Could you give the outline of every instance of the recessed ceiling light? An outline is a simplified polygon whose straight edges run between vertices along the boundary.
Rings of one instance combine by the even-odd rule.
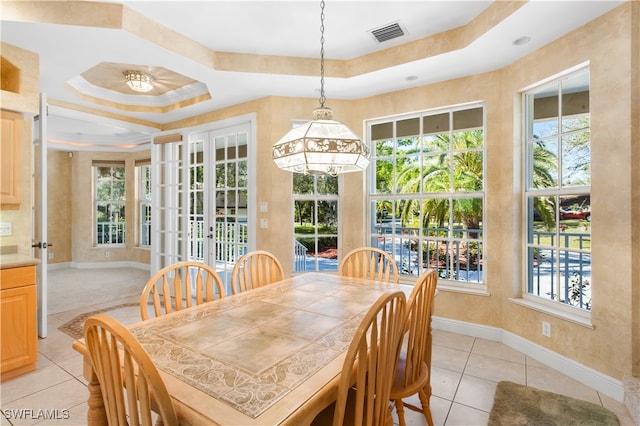
[[[525,36],[515,39],[512,44],[517,46],[521,46],[527,44],[529,41],[530,43],[531,38],[527,36]]]

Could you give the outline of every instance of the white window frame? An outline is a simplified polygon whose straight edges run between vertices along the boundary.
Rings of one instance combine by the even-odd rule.
[[[150,160],[136,163],[136,172],[138,187],[138,246],[149,250],[151,246],[151,226],[152,206],[151,183],[151,167]]]
[[[372,160],[368,172],[369,229],[368,234],[372,246],[378,246],[381,239],[390,240],[385,232],[374,232],[378,223],[376,201],[399,203],[405,200],[449,200],[449,210],[457,200],[470,199],[479,199],[483,207],[485,202],[486,171],[486,107],[483,101],[470,103],[369,120],[365,124],[367,138],[372,154]],[[451,156],[466,152],[482,152],[482,190],[470,191],[456,191],[450,188],[448,191],[427,193],[421,190],[411,193],[402,193],[397,189],[390,193],[377,193],[376,184],[376,141],[373,141],[372,129],[374,125],[391,123],[393,127],[393,137],[381,139],[396,140],[408,138],[403,136],[398,137],[398,126],[412,119],[419,118],[419,130],[417,135],[421,140],[442,132],[429,133],[423,128],[424,118],[449,113],[448,131],[450,136],[460,131],[473,130],[482,130],[482,148],[456,150],[451,147],[445,152]],[[397,218],[393,218],[391,234],[393,239],[391,251],[405,279],[410,279],[427,267],[417,260],[423,256],[423,247],[445,241],[448,247],[460,247],[463,243],[470,247],[469,243],[478,244],[476,273],[479,278],[475,280],[460,280],[440,275],[439,285],[449,286],[457,290],[486,293],[486,265],[482,265],[483,251],[486,246],[485,235],[481,224],[479,230],[483,234],[478,238],[470,238],[470,232],[462,236],[452,222],[448,224],[447,236],[435,237],[425,236],[422,227],[415,228],[411,234],[398,234],[398,229],[403,227],[396,224]],[[457,128],[453,121],[454,114],[472,109],[482,109],[481,127]],[[401,156],[394,154],[390,157],[381,157],[382,160],[391,161],[394,174],[396,161]],[[415,241],[418,248],[415,259],[412,258],[412,251],[408,249]],[[415,155],[422,159],[430,158],[434,153],[423,152]],[[486,209],[482,207],[482,217],[479,223],[484,223],[484,213]],[[452,183],[454,166],[449,171]],[[475,276],[469,271],[464,271],[468,277]],[[418,263],[417,269],[412,267],[414,261]],[[456,273],[461,272],[456,265]],[[399,238],[401,243],[395,243]]]
[[[96,247],[124,247],[126,244],[126,222],[122,221],[112,222],[98,222],[98,217],[97,213],[100,205],[112,205],[119,206],[123,212],[126,220],[126,168],[124,162],[103,162],[95,161],[92,168],[93,174],[94,195],[93,200],[93,219],[94,239]],[[122,177],[123,176],[124,191],[122,200],[115,199],[103,200],[98,200],[98,189],[100,185],[98,173],[98,168],[108,168],[112,169],[119,168],[123,169]],[[122,242],[99,242],[99,235],[104,233],[104,225],[102,233],[98,232],[98,228],[100,223],[107,224],[109,236],[109,241],[111,241],[111,236],[116,234],[116,240],[121,232],[122,238]],[[111,175],[114,175],[112,170]]]
[[[293,231],[294,235],[294,263],[293,268],[294,272],[325,271],[338,271],[338,258],[335,259],[335,267],[320,269],[320,259],[317,255],[319,251],[319,238],[335,238],[337,251],[340,241],[339,237],[340,223],[339,205],[340,183],[339,177],[308,175],[307,178],[312,176],[314,181],[312,193],[293,193],[293,210],[292,217],[294,217]],[[313,222],[315,226],[315,230],[313,234],[296,234],[295,229],[297,224],[295,216],[295,203],[298,201],[306,201],[314,203],[314,215]],[[322,202],[335,203],[336,213],[336,234],[322,234],[318,232],[318,203]],[[313,265],[313,269],[306,268],[306,258],[310,256],[305,254],[305,259],[300,258],[301,254],[297,252],[297,248],[301,248],[296,243],[299,239],[314,239],[314,246]],[[321,179],[336,179],[337,191],[335,194],[322,194],[318,192],[318,181]],[[292,173],[292,181],[301,174]],[[304,269],[302,269],[302,262],[304,262]]]
[[[567,248],[560,243],[562,234],[559,209],[555,213],[556,226],[554,244],[542,245],[529,242],[530,220],[534,218],[529,210],[529,200],[537,196],[561,197],[571,195],[591,196],[590,185],[571,186],[563,187],[562,162],[562,117],[559,113],[558,123],[558,184],[556,188],[534,188],[532,181],[532,166],[528,152],[532,123],[529,117],[531,110],[526,97],[548,86],[556,85],[559,94],[558,104],[562,105],[562,82],[585,72],[589,73],[589,67],[587,62],[521,90],[522,106],[522,134],[521,155],[524,170],[521,181],[523,198],[522,203],[523,242],[522,267],[522,298],[512,300],[526,306],[584,325],[590,325],[591,311],[583,308],[573,306],[564,302],[543,297],[529,292],[530,268],[532,268],[530,250],[541,247],[546,250],[564,251],[587,255],[591,256],[591,250],[579,249],[575,250]],[[561,279],[561,272],[559,268],[556,271],[558,286]],[[560,256],[556,256],[557,261],[553,263],[561,263]],[[592,235],[590,245],[593,248]]]

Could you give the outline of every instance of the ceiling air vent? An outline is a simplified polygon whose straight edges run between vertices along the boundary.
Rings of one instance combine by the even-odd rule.
[[[382,27],[371,30],[371,32],[375,39],[380,43],[394,39],[406,34],[398,23],[393,23]]]

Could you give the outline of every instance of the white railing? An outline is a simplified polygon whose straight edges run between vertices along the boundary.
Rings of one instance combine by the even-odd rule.
[[[306,254],[308,250],[305,246],[298,241],[294,239],[294,272],[302,272],[306,271]]]
[[[191,259],[203,261],[205,257],[204,248],[204,239],[209,237],[214,240],[216,262],[233,263],[247,251],[247,242],[248,228],[246,223],[236,223],[238,222],[226,223],[221,222],[215,224],[211,233],[205,233],[204,221],[190,221],[189,227],[190,243],[190,249],[189,258]]]
[[[125,234],[125,222],[98,222],[96,232],[96,244],[124,244],[126,235]]]

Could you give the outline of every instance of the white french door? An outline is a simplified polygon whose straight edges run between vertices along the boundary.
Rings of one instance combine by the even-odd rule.
[[[32,209],[32,256],[41,260],[36,269],[37,301],[38,299],[37,312],[38,335],[42,338],[47,338],[48,291],[47,278],[47,264],[48,258],[47,249],[49,245],[47,233],[47,105],[46,94],[42,93],[40,97],[39,115],[35,116],[33,122],[33,167],[32,192],[33,196]]]
[[[152,271],[156,271],[162,267],[181,260],[197,260],[205,262],[217,270],[230,292],[230,273],[237,258],[254,246],[251,230],[255,214],[250,170],[256,170],[251,161],[253,123],[249,121],[240,124],[221,126],[216,129],[189,133],[186,141],[154,145],[152,153],[152,234]]]

